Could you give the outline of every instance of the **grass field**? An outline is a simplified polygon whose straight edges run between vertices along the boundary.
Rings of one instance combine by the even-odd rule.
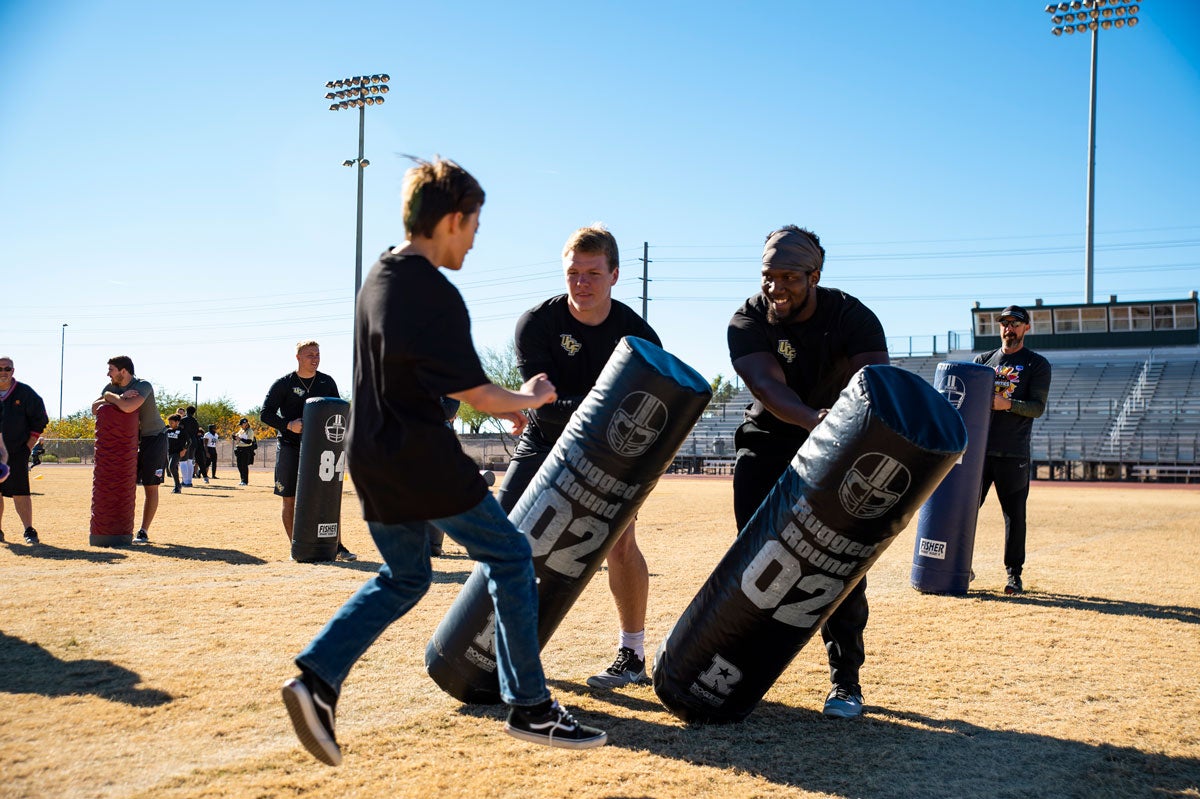
[[[609,746],[580,753],[534,747],[503,735],[500,708],[464,706],[439,690],[422,670],[425,644],[473,566],[453,543],[435,563],[435,582],[425,601],[384,635],[350,675],[339,706],[338,735],[346,760],[337,770],[321,766],[298,746],[279,698],[279,686],[295,671],[290,659],[379,564],[349,485],[343,511],[346,544],[360,555],[359,562],[313,565],[292,563],[267,472],[255,472],[249,488],[236,488],[234,472],[177,496],[165,492],[148,548],[89,548],[90,467],[54,466],[35,471],[34,517],[44,545],[25,547],[11,502],[2,517],[8,543],[0,546],[0,783],[2,797],[536,797],[1200,797],[1200,489],[1035,483],[1031,496],[1026,595],[1003,596],[1002,525],[994,498],[981,511],[972,590],[966,597],[923,596],[908,585],[916,522],[887,549],[870,574],[864,718],[846,722],[820,716],[829,678],[819,639],[809,643],[752,715],[742,724],[688,727],[664,710],[650,686],[593,694],[583,680],[612,660],[617,618],[601,571],[543,652],[551,688],[581,719],[609,730]],[[641,509],[638,537],[652,571],[647,644],[652,651],[708,575],[734,536],[729,479],[667,477]]]

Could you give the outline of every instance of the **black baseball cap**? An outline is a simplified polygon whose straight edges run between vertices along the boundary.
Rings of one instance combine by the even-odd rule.
[[[1010,305],[1002,311],[998,318],[1001,321],[1007,318],[1013,319],[1023,324],[1029,324],[1029,316],[1027,311],[1022,307],[1014,305]]]
[[[248,419],[244,417],[239,420],[239,424],[246,424],[248,423]]]

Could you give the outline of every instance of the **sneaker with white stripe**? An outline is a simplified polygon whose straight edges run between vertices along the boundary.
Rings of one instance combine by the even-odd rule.
[[[339,766],[342,761],[341,751],[335,739],[335,719],[337,696],[311,674],[305,672],[285,684],[282,689],[282,697],[296,733],[301,743],[314,757],[330,766]]]
[[[532,743],[560,748],[581,749],[603,746],[607,740],[607,734],[602,730],[581,724],[555,700],[546,711],[541,713],[517,706],[511,708],[505,728],[509,735]]]

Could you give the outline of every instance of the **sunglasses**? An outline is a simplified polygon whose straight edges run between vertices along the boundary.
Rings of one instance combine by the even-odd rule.
[[[0,372],[10,372],[14,371],[14,367],[0,367]]]

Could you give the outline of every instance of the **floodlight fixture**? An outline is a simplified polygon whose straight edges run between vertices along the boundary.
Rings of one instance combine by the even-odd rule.
[[[326,100],[338,100],[329,105],[329,110],[334,111],[356,108],[359,112],[358,158],[342,161],[344,167],[357,167],[357,203],[354,293],[356,303],[362,277],[363,201],[363,171],[370,163],[364,156],[365,120],[365,110],[367,106],[381,105],[385,102],[382,95],[388,91],[386,84],[390,79],[389,75],[380,73],[364,76],[360,75],[326,82],[324,87],[338,90],[324,95]]]

